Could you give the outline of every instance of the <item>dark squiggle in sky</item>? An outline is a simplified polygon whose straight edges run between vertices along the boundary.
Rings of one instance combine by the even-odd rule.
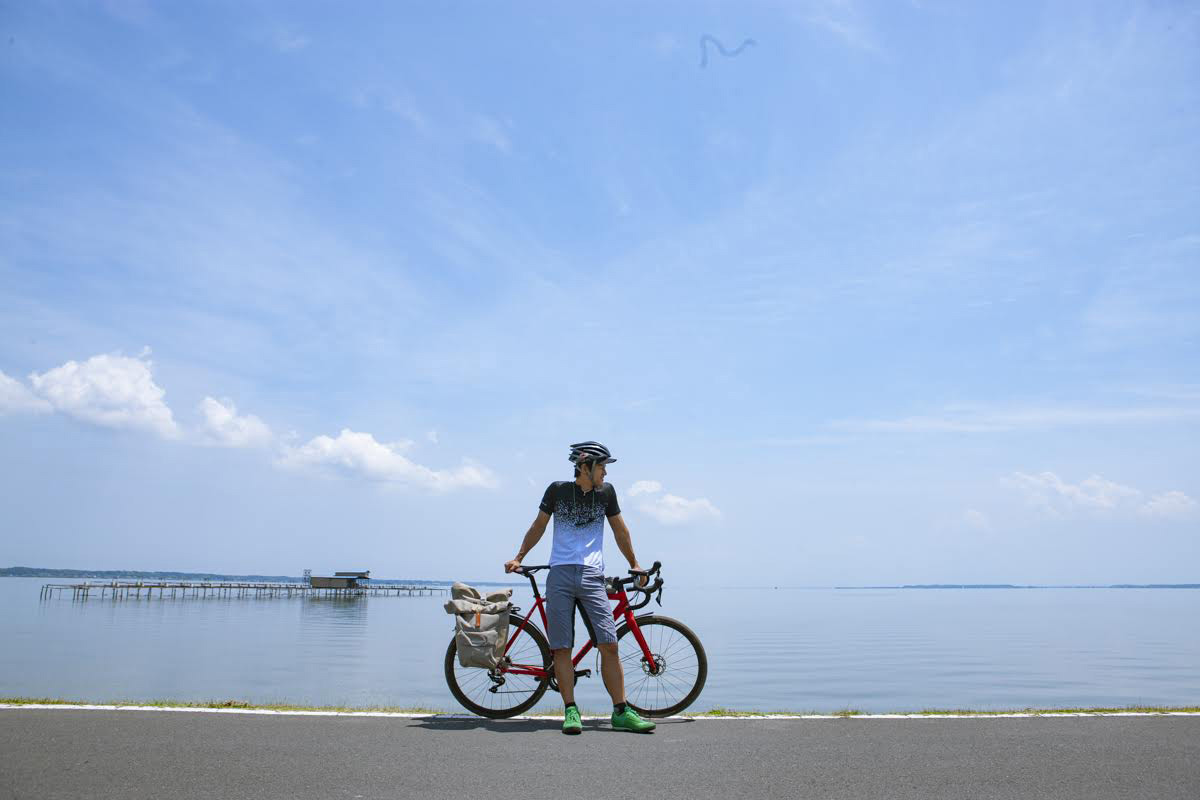
[[[746,47],[758,45],[754,40],[749,38],[743,41],[737,48],[732,51],[728,51],[716,38],[705,33],[700,39],[701,58],[700,65],[701,68],[706,68],[708,61],[707,49],[706,44],[711,41],[723,56],[732,58],[740,54]]]

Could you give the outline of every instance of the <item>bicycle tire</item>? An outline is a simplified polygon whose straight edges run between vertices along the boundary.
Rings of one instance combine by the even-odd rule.
[[[520,680],[522,686],[532,685],[528,693],[514,706],[502,706],[499,701],[486,705],[475,700],[486,701],[490,698],[499,698],[501,694],[488,692],[493,684],[488,676],[490,671],[482,668],[464,668],[458,664],[456,641],[452,635],[444,660],[444,672],[448,687],[457,701],[470,712],[487,718],[500,719],[517,715],[533,707],[544,696],[549,684],[548,677],[539,680],[529,676],[509,676],[506,680]],[[552,658],[547,640],[541,630],[531,621],[521,633],[521,637],[528,636],[534,645],[548,676],[551,670]],[[518,643],[510,653],[525,663],[531,661],[529,648]],[[510,631],[515,632],[523,619],[513,614],[510,618]]]
[[[626,702],[641,715],[652,717],[670,716],[678,713],[693,703],[703,689],[707,676],[707,656],[697,635],[685,624],[673,618],[651,614],[634,618],[653,654],[664,661],[663,670],[657,675],[651,675],[645,666],[645,658],[634,636],[628,636],[630,629],[627,623],[618,630],[618,652],[625,674]],[[668,634],[664,629],[669,629],[674,633]]]

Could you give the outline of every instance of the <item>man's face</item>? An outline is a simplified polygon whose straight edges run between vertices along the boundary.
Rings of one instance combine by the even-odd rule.
[[[602,464],[593,464],[591,470],[591,481],[594,486],[597,486],[603,482],[606,475],[606,465]]]

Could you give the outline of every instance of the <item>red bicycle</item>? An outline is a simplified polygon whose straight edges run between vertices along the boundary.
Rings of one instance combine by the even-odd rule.
[[[649,571],[630,571],[629,579],[606,578],[610,600],[616,601],[613,617],[618,623],[618,654],[624,671],[627,703],[643,716],[659,717],[673,715],[688,707],[699,695],[707,678],[707,660],[704,648],[695,633],[680,621],[653,613],[635,617],[633,612],[647,605],[655,594],[660,606],[662,590],[661,564],[657,561]],[[550,649],[545,635],[532,620],[535,611],[540,613],[543,628],[549,628],[544,603],[534,576],[549,565],[522,567],[517,572],[530,580],[535,605],[522,619],[519,608],[511,608],[509,637],[501,664],[493,669],[460,667],[453,636],[447,649],[444,666],[446,680],[454,697],[469,711],[490,718],[508,718],[532,708],[550,687],[558,692]],[[573,657],[576,678],[590,677],[592,670],[577,667],[596,644],[591,636]],[[627,588],[643,597],[631,603]],[[645,576],[646,586],[637,585]]]

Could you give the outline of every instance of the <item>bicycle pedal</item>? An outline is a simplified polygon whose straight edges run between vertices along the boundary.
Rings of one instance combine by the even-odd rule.
[[[589,678],[591,677],[591,669],[576,670],[574,674],[576,678],[584,677]]]

